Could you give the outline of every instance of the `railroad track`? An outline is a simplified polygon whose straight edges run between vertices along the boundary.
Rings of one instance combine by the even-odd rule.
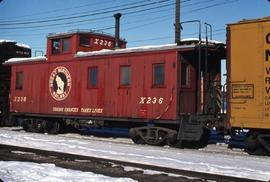
[[[170,180],[170,182],[179,181],[201,181],[208,180],[224,182],[230,181],[231,182],[240,182],[244,181],[248,182],[259,181],[257,180],[247,179],[229,176],[225,176],[207,173],[197,172],[163,167],[144,164],[135,163],[131,162],[125,162],[117,160],[99,158],[58,152],[55,152],[37,149],[0,144],[0,160],[9,161],[24,161],[42,163],[53,163],[57,166],[77,170],[86,171],[90,171],[96,173],[114,177],[128,177],[137,180],[141,182],[150,181],[164,182]],[[155,171],[155,173],[150,175],[143,173],[144,170],[148,170]],[[126,167],[132,168],[136,170],[126,171],[125,168]]]
[[[76,133],[72,132],[74,133],[67,133],[59,134],[56,136],[66,137],[64,138],[80,139],[88,141],[90,140],[99,141],[109,142],[121,144],[135,145],[137,145],[133,143],[131,139],[127,138],[110,138],[96,137],[91,135]],[[222,154],[231,155],[240,155],[238,156],[249,155],[243,151],[239,149],[231,149],[227,148],[227,145],[218,145],[210,144],[205,148],[199,149],[200,151],[208,153]],[[1,130],[11,131],[15,131],[19,132],[24,131],[21,127],[8,127],[4,128],[1,128]],[[195,149],[184,149],[187,150],[197,150]],[[162,146],[157,146],[160,147]]]

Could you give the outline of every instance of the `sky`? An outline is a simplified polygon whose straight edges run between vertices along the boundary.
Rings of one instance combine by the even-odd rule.
[[[0,39],[7,39],[12,40],[29,45],[33,50],[33,54],[37,51],[41,50],[45,52],[46,44],[46,36],[50,33],[64,32],[78,29],[89,30],[101,30],[107,33],[114,34],[114,22],[113,13],[122,13],[120,35],[128,41],[128,47],[174,43],[174,26],[175,0],[79,0],[48,0],[44,1],[34,0],[2,0],[0,3]],[[213,29],[213,39],[220,41],[226,41],[226,24],[238,22],[243,19],[251,19],[269,16],[270,8],[270,2],[267,0],[181,0],[181,21],[197,20],[201,20],[202,24],[206,22],[212,25]],[[198,24],[184,24],[181,38],[198,37]],[[202,27],[203,37],[205,37],[205,27]]]

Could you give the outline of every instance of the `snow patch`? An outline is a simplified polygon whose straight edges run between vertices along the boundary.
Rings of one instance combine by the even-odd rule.
[[[128,178],[115,178],[89,172],[85,172],[57,167],[53,164],[44,163],[40,164],[29,162],[2,161],[0,161],[0,176],[2,181],[7,181],[12,182],[23,181],[32,182],[39,181],[43,182],[48,181],[56,181],[60,182],[71,181],[97,182],[136,182],[132,179]]]
[[[17,46],[30,49],[31,47],[28,45],[21,43],[16,43]]]
[[[0,43],[3,43],[7,42],[8,44],[8,42],[12,43],[16,43],[16,41],[12,40],[4,39],[0,39]]]
[[[76,138],[70,138],[57,135],[46,135],[42,134],[8,131],[0,128],[0,143],[3,144],[19,146],[66,153],[110,159],[138,163],[154,165],[163,167],[202,172],[231,176],[260,180],[269,181],[270,177],[270,157],[263,157],[244,155],[224,154],[194,150],[185,150],[170,148],[125,144],[106,141],[89,140]]]
[[[121,49],[111,50],[105,49],[98,51],[94,51],[84,52],[80,51],[75,54],[75,57],[85,57],[89,56],[104,55],[119,54],[130,53],[141,52],[148,51],[167,50],[174,49],[178,48],[183,47],[183,46],[179,46],[175,44],[166,44],[164,45],[155,45],[145,46],[129,48]],[[185,47],[194,47],[194,45],[190,46],[184,46]]]
[[[3,63],[6,64],[8,65],[9,64],[21,63],[32,62],[46,61],[47,59],[46,57],[42,56],[37,56],[39,57],[24,58],[13,58],[9,59]]]
[[[12,40],[4,39],[0,39],[0,44],[3,43],[16,43],[17,46],[30,49],[32,48],[28,45],[21,43],[17,43],[16,41]]]

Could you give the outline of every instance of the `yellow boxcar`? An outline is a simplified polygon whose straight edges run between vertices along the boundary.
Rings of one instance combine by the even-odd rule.
[[[244,20],[234,24],[229,24],[227,27],[227,45],[228,57],[227,66],[228,76],[227,80],[228,86],[228,101],[227,106],[228,120],[232,128],[266,129],[270,129],[270,17],[266,17],[264,18],[249,20]]]

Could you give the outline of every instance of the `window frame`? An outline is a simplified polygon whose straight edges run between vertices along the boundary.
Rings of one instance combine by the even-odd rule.
[[[92,89],[99,88],[99,70],[98,66],[89,66],[87,70],[87,87],[88,89]],[[95,74],[96,78],[96,83],[94,86],[92,83],[92,76],[90,71],[95,69],[96,71],[96,76]]]
[[[65,38],[61,38],[61,44],[60,45],[61,49],[61,53],[66,53],[71,52],[71,37],[63,37]],[[69,45],[68,50],[64,50],[65,45],[64,42],[66,40],[68,40],[68,44],[69,42],[68,47]]]
[[[179,78],[180,82],[180,87],[183,88],[190,88],[190,64],[189,64],[185,62],[181,62],[180,67],[180,80]],[[183,70],[181,69],[183,69],[183,65],[187,66],[184,68],[186,68],[185,71],[185,83],[187,84],[183,84],[182,82],[182,78],[183,74],[182,75]]]
[[[131,87],[132,82],[131,79],[132,79],[131,76],[131,65],[120,65],[119,68],[119,86],[120,88],[124,88]],[[129,71],[129,76],[128,79],[129,77],[128,84],[122,84],[122,70],[121,72],[122,68],[130,68],[128,69]]]
[[[152,87],[155,88],[162,88],[166,87],[166,72],[165,63],[153,63],[152,66]],[[161,64],[163,67],[163,83],[161,84],[157,84],[156,81],[155,68],[156,66],[160,66]]]
[[[24,76],[23,71],[17,71],[16,74],[15,86],[15,90],[23,90],[23,88]]]
[[[61,39],[59,38],[54,38],[56,39],[52,39],[51,42],[51,47],[52,45],[51,49],[52,55],[59,55],[61,52]],[[54,44],[54,42],[58,42],[59,46],[57,50],[57,52],[55,48],[56,46]]]
[[[91,47],[91,39],[89,35],[80,34],[79,37],[79,46],[86,47]],[[89,44],[85,44],[81,42],[81,39],[82,37],[86,39],[88,39]]]
[[[66,36],[68,37],[63,37],[55,38],[51,39],[51,54],[56,56],[57,55],[69,53],[72,51],[72,36]],[[64,50],[64,40],[69,40],[69,48],[68,50]],[[58,49],[55,49],[56,46],[54,46],[54,42],[58,42],[59,44]],[[59,51],[56,51],[57,50]]]

